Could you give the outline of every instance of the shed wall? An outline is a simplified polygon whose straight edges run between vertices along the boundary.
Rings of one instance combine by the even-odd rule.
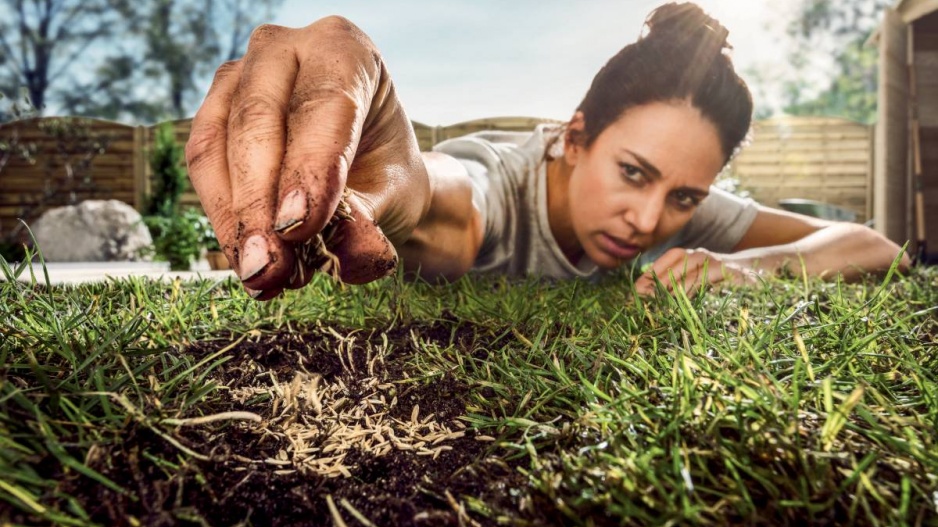
[[[934,12],[913,22],[913,51],[917,97],[917,109],[920,131],[921,159],[925,223],[925,238],[929,253],[938,254],[938,12]]]

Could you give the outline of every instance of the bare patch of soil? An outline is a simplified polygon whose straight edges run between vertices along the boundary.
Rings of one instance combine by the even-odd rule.
[[[181,455],[180,449],[144,425],[132,425],[117,443],[96,450],[89,465],[129,491],[122,494],[84,479],[81,487],[62,489],[77,498],[94,521],[109,525],[334,525],[336,513],[349,525],[407,526],[496,525],[499,511],[537,526],[560,522],[532,504],[525,477],[512,464],[501,459],[490,438],[479,435],[460,420],[472,389],[445,371],[425,379],[414,378],[404,362],[415,352],[414,334],[443,346],[469,347],[477,328],[452,329],[443,324],[377,332],[352,332],[319,327],[256,336],[243,341],[231,351],[232,359],[215,370],[214,377],[227,394],[197,408],[204,415],[238,411],[257,415],[259,422],[242,418],[173,428],[162,425],[182,446],[204,456],[204,460]],[[229,342],[202,342],[183,351],[202,358],[216,352]],[[472,506],[480,500],[492,509],[488,515],[479,514]]]

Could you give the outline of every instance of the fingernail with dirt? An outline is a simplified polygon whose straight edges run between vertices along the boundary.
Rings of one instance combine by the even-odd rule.
[[[261,296],[264,292],[263,290],[256,290],[246,287],[245,286],[245,290],[251,298],[256,299]]]
[[[270,262],[269,246],[265,237],[261,235],[253,235],[246,240],[242,246],[240,263],[241,269],[240,277],[243,282],[247,281],[263,272]]]
[[[300,190],[294,190],[286,195],[280,205],[278,216],[275,225],[275,230],[283,234],[287,233],[303,223],[308,215],[308,201],[305,193]]]

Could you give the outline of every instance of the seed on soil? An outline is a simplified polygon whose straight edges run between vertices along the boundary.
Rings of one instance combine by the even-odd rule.
[[[419,404],[414,404],[407,421],[392,417],[388,412],[398,406],[397,385],[376,376],[355,379],[354,386],[349,386],[340,375],[326,378],[321,374],[304,370],[295,372],[290,382],[282,382],[273,374],[268,375],[272,383],[261,382],[231,389],[233,399],[241,404],[265,397],[269,399],[271,415],[260,430],[264,437],[270,436],[284,445],[274,458],[265,459],[261,462],[281,467],[282,471],[299,470],[330,478],[351,477],[353,465],[347,465],[345,458],[348,453],[357,450],[379,458],[397,450],[437,459],[441,453],[453,449],[444,442],[463,438],[465,425],[457,421],[442,423],[435,420],[435,412],[421,417]],[[355,346],[355,337],[335,334],[336,345],[333,350],[344,371],[351,373],[355,360],[352,349],[361,349],[362,345]],[[371,361],[382,359],[388,348],[382,345]],[[236,426],[247,427],[249,423],[237,422]],[[350,379],[363,374],[356,372]]]

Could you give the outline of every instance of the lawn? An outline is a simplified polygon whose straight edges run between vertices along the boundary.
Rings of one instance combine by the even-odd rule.
[[[363,287],[343,287],[322,274],[304,289],[267,303],[252,302],[234,281],[175,283],[131,279],[76,287],[44,287],[42,275],[24,283],[9,279],[18,271],[6,265],[0,286],[0,525],[333,525],[337,526],[779,524],[938,525],[938,269],[920,269],[859,284],[827,283],[794,277],[740,290],[713,290],[694,297],[636,298],[624,277],[602,283],[464,279],[444,287],[389,279]]]

